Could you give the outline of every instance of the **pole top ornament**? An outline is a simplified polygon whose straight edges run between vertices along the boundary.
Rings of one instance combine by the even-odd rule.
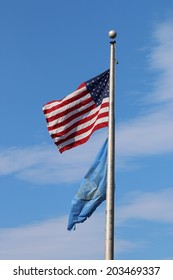
[[[118,33],[114,30],[110,30],[108,34],[111,39],[112,39],[116,38],[117,34]]]

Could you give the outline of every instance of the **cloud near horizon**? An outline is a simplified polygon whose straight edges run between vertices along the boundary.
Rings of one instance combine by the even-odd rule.
[[[105,220],[105,213],[97,211],[88,219],[82,224],[77,225],[76,231],[67,232],[66,228],[67,224],[67,216],[36,222],[28,225],[23,225],[16,228],[8,228],[0,229],[0,259],[38,259],[42,260],[47,259],[104,259],[104,242]],[[124,202],[122,206],[118,206],[116,210],[116,228],[117,230],[129,221],[145,220],[145,221],[165,224],[169,225],[173,225],[173,188],[171,189],[167,189],[156,192],[147,192],[129,193],[124,198]],[[116,257],[122,256],[126,252],[130,252],[144,248],[149,245],[146,239],[134,242],[132,241],[115,238],[116,250]],[[165,227],[165,236],[171,234],[169,229]]]
[[[61,217],[40,222],[15,228],[0,229],[0,260],[4,259],[9,260],[9,259],[36,260],[48,260],[59,259],[63,260],[68,259],[104,259],[104,224],[105,222],[103,213],[94,213],[96,214],[81,225],[77,226],[76,231],[67,232],[66,227],[67,217]],[[116,252],[119,254],[137,248],[139,245],[126,240],[116,240]],[[91,227],[92,229],[92,235],[91,232]]]

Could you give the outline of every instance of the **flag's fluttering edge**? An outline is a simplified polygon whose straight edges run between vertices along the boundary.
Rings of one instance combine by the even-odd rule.
[[[107,139],[99,152],[94,162],[82,181],[80,187],[72,201],[71,211],[69,217],[68,225],[67,229],[70,230],[74,228],[76,223],[81,223],[85,221],[106,198],[106,191],[107,169]]]
[[[88,140],[93,132],[98,129],[108,126],[108,118],[109,96],[109,69],[103,73],[95,77],[80,85],[77,90],[67,96],[61,100],[57,100],[50,102],[43,106],[43,110],[47,123],[48,130],[51,136],[58,148],[61,153],[67,150],[84,143]]]

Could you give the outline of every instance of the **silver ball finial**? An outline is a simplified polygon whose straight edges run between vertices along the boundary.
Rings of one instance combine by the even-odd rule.
[[[109,33],[108,33],[110,38],[113,39],[117,36],[117,34],[115,30],[110,30]]]

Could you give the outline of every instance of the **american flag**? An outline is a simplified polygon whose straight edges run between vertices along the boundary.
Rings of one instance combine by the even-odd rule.
[[[43,106],[43,110],[47,123],[48,130],[53,140],[61,153],[67,150],[82,144],[86,142],[90,137],[95,130],[108,126],[109,95],[109,69],[101,74],[83,83],[73,92],[61,100],[57,100],[49,102]]]

